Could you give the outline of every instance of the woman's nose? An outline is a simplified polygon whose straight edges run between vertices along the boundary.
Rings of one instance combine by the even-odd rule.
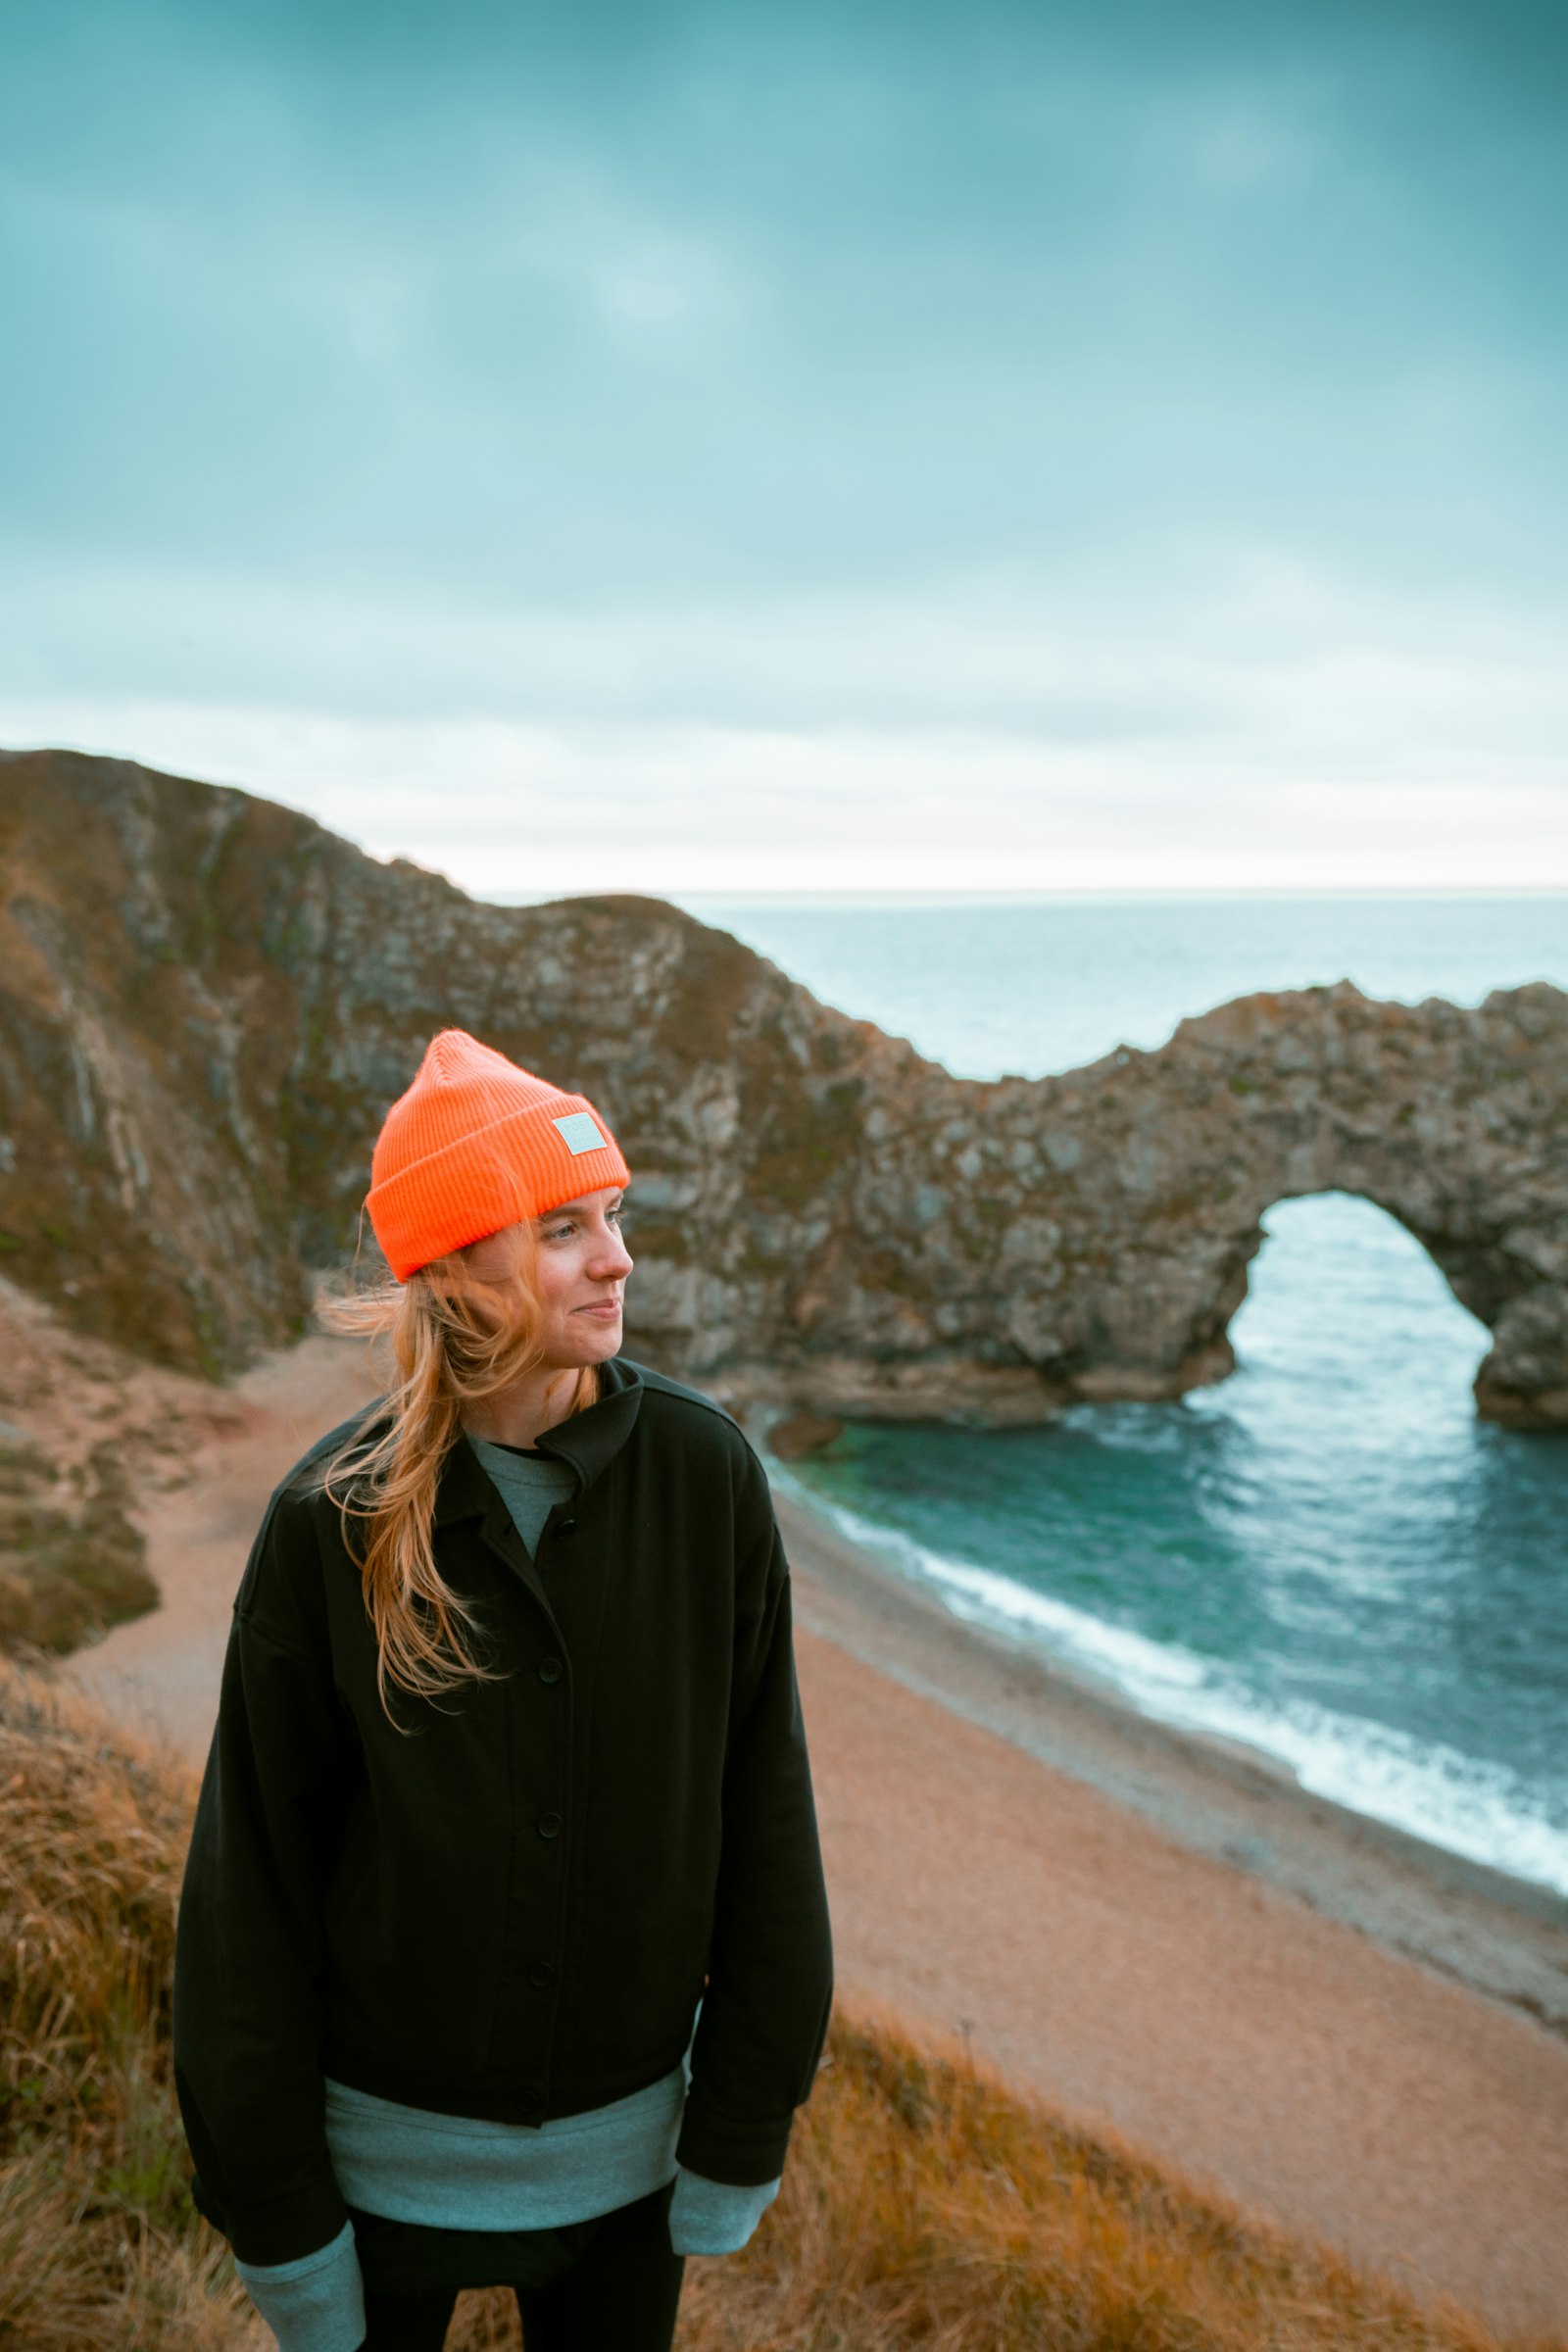
[[[612,1230],[607,1228],[600,1238],[600,1245],[595,1253],[593,1271],[603,1277],[621,1277],[630,1271],[634,1262],[621,1237]]]

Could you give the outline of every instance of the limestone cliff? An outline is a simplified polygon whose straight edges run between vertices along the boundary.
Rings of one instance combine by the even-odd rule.
[[[304,1326],[312,1271],[354,1251],[373,1132],[435,1027],[454,1022],[604,1105],[634,1170],[629,1347],[729,1397],[863,1413],[1036,1421],[1073,1397],[1165,1397],[1223,1375],[1263,1210],[1281,1197],[1341,1188],[1375,1200],[1413,1231],[1494,1339],[1476,1385],[1481,1412],[1525,1426],[1568,1425],[1568,996],[1544,984],[1493,995],[1479,1010],[1370,1002],[1350,985],[1248,998],[1184,1023],[1158,1053],[1120,1050],[1085,1068],[1042,1081],[961,1082],[872,1026],[836,1013],[738,942],[657,901],[584,898],[519,910],[475,904],[433,874],[369,858],[301,815],[243,794],[70,754],[0,755],[0,1268],[91,1331],[172,1364],[221,1371]]]

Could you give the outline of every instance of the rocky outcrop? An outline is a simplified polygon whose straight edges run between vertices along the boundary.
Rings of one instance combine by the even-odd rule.
[[[629,1346],[731,1398],[834,1413],[1039,1421],[1072,1398],[1170,1397],[1232,1368],[1227,1332],[1272,1201],[1336,1188],[1373,1199],[1418,1237],[1494,1342],[1476,1381],[1480,1411],[1522,1426],[1568,1426],[1568,996],[1544,984],[1494,994],[1479,1010],[1370,1002],[1350,985],[1247,998],[1182,1024],[1158,1053],[1122,1049],[1063,1077],[960,1081],[872,1026],[836,1013],[738,942],[657,901],[584,898],[516,910],[473,903],[433,874],[369,858],[301,815],[248,796],[73,755],[0,758],[0,1267],[91,1330],[170,1363],[220,1372],[304,1327],[313,1272],[355,1252],[372,1135],[434,1027],[455,1022],[604,1105],[634,1170]]]

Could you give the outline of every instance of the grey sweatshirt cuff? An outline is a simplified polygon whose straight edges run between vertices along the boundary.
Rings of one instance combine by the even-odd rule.
[[[260,2315],[272,2331],[282,2352],[357,2352],[367,2336],[363,2282],[352,2224],[347,2222],[336,2237],[316,2252],[284,2263],[262,2266],[236,2262],[236,2268]]]
[[[750,2239],[766,2206],[772,2202],[781,2184],[779,2180],[758,2186],[737,2186],[715,2182],[679,2165],[669,2210],[669,2229],[672,2251],[681,2255],[721,2255],[740,2251]]]

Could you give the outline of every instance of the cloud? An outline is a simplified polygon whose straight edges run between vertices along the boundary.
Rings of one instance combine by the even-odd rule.
[[[1114,590],[1053,602],[988,591],[594,616],[424,614],[349,603],[282,603],[216,582],[186,600],[207,630],[162,670],[172,690],[154,700],[133,682],[159,676],[157,650],[126,634],[116,693],[82,700],[62,683],[0,699],[0,740],[72,742],[243,785],[308,808],[380,855],[410,855],[476,890],[537,895],[590,889],[966,888],[1568,886],[1568,683],[1559,661],[1560,615],[1521,632],[1509,614],[1444,601],[1379,603],[1285,560],[1256,558],[1183,606],[1116,610]],[[111,609],[144,612],[150,601],[121,587]],[[256,686],[287,676],[294,696],[268,700]]]
[[[37,552],[246,564],[275,579],[426,583],[524,600],[770,592],[1035,560],[1044,547],[1153,555],[1198,536],[1289,538],[1315,561],[1393,577],[1563,575],[1562,536],[1543,523],[1568,467],[1549,398],[1565,336],[1544,224],[1561,214],[1568,169],[1519,96],[1478,107],[1476,59],[1435,16],[1414,70],[1391,10],[1288,41],[1253,18],[1245,38],[1222,8],[1182,12],[1180,42],[1152,10],[1108,11],[1092,33],[1049,10],[982,10],[962,35],[918,12],[612,12],[553,32],[529,12],[458,10],[437,38],[413,16],[129,8],[21,46],[0,95],[0,251],[11,334],[0,483],[14,539]]]
[[[1560,657],[1564,608],[1544,603],[1523,616],[1510,601],[1434,587],[1421,597],[1382,591],[1265,547],[1140,569],[1116,562],[939,577],[872,591],[854,586],[719,601],[687,596],[595,608],[463,601],[436,592],[288,586],[247,573],[0,563],[0,643],[7,645],[10,695],[47,706],[82,696],[76,659],[83,640],[97,648],[91,694],[105,700],[282,710],[392,724],[482,716],[544,728],[699,727],[789,732],[952,729],[1028,737],[1058,745],[1147,743],[1254,758],[1403,760],[1417,773],[1455,758],[1485,761],[1530,750],[1560,757],[1568,709]]]
[[[1561,873],[1568,456],[1557,411],[1568,327],[1554,290],[1568,173],[1541,11],[1403,10],[1326,1],[1307,18],[1230,7],[872,6],[377,9],[332,0],[264,10],[129,3],[111,11],[18,10],[0,98],[0,266],[9,334],[0,451],[0,735],[86,743],[242,781],[317,808],[376,848],[575,887],[573,858],[651,887],[747,887],[830,860],[855,877],[1146,877],[1524,879]],[[558,794],[581,816],[576,845],[551,828]]]
[[[256,710],[109,705],[29,730],[25,709],[0,707],[0,728],[12,744],[32,733],[138,755],[150,763],[237,783],[305,809],[381,856],[409,856],[480,896],[541,897],[626,889],[679,897],[705,891],[1024,891],[1149,889],[1568,888],[1568,783],[1524,763],[1442,782],[1376,773],[1281,772],[1255,760],[1143,756],[1124,747],[1078,750],[1017,737],[954,732],[793,734],[696,728],[555,731],[491,721],[385,726]]]

